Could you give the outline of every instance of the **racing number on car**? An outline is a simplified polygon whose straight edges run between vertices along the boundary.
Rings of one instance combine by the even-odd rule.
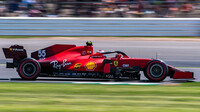
[[[38,58],[40,59],[44,59],[46,56],[46,50],[39,50],[38,53]]]

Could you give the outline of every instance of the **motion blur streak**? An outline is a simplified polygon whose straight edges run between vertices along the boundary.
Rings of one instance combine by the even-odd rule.
[[[200,2],[197,0],[142,0],[1,0],[0,3],[0,16],[5,16],[36,17],[134,17],[132,18],[139,17],[174,17],[200,17],[199,15],[200,11]]]

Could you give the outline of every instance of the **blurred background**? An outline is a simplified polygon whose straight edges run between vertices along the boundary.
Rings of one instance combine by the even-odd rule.
[[[89,40],[93,41],[94,45],[94,51],[102,50],[109,51],[114,51],[119,50],[125,52],[129,56],[135,58],[158,58],[165,61],[168,64],[184,70],[194,72],[197,82],[200,82],[200,23],[200,0],[0,0],[0,48],[8,47],[15,44],[23,45],[27,51],[29,58],[31,52],[56,44],[69,44],[82,45]],[[50,82],[48,83],[13,83],[16,82],[23,82],[19,77],[15,69],[6,69],[6,60],[1,48],[0,50],[0,107],[0,112],[48,112],[64,112],[68,111],[79,112],[105,111],[110,112],[114,111],[130,112],[134,111],[147,112],[181,112],[185,111],[192,112],[199,112],[200,108],[200,83],[197,83],[179,86],[172,86],[180,82],[167,78],[163,83],[169,86],[139,86],[117,85],[110,85],[112,81],[103,81],[99,80],[95,85],[80,84],[80,83],[95,82],[87,79],[83,80],[77,79],[68,79],[40,78],[34,82]],[[122,81],[121,83],[130,84],[128,83],[142,84],[146,81]],[[110,84],[108,85],[96,85],[100,82]],[[142,76],[141,80],[146,79],[141,71]],[[79,85],[71,84],[72,83],[79,83]],[[10,83],[1,83],[5,81]],[[59,82],[63,84],[55,84]]]
[[[169,18],[173,17],[174,18],[193,18],[200,17],[200,1],[198,0],[0,0],[0,16],[5,17],[125,17],[129,18],[142,17],[153,17],[162,18],[164,17]]]

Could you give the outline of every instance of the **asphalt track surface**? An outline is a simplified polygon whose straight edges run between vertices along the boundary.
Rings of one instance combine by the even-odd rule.
[[[96,40],[91,38],[93,42],[95,52],[98,50],[111,51],[120,50],[125,52],[128,56],[138,58],[156,58],[164,60],[167,64],[174,66],[183,70],[190,71],[194,72],[195,76],[198,79],[194,80],[190,80],[200,82],[200,41],[157,41],[135,40],[113,40],[105,39],[105,37],[102,41],[101,39]],[[51,78],[41,77],[37,79],[39,80],[33,81],[25,81],[20,79],[15,69],[6,69],[5,66],[5,62],[6,62],[2,49],[1,49],[0,62],[0,81],[5,82],[57,82],[82,82],[80,83],[89,82],[95,82],[116,83],[114,82],[123,83],[149,83],[145,77],[144,77],[142,72],[142,76],[141,81],[123,80],[114,81],[114,80],[102,79],[98,79],[76,78]],[[29,57],[30,53],[39,49],[55,44],[66,44],[85,45],[86,39],[79,39],[70,38],[66,39],[0,39],[0,48],[6,47],[10,47],[8,46],[15,44],[23,45],[27,51]],[[163,84],[187,82],[184,80],[174,80],[167,78],[161,83]]]

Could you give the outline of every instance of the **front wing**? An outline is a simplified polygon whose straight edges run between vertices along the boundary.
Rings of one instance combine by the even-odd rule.
[[[189,71],[184,71],[176,68],[172,66],[168,65],[170,78],[177,79],[196,79],[194,77],[194,73]]]

